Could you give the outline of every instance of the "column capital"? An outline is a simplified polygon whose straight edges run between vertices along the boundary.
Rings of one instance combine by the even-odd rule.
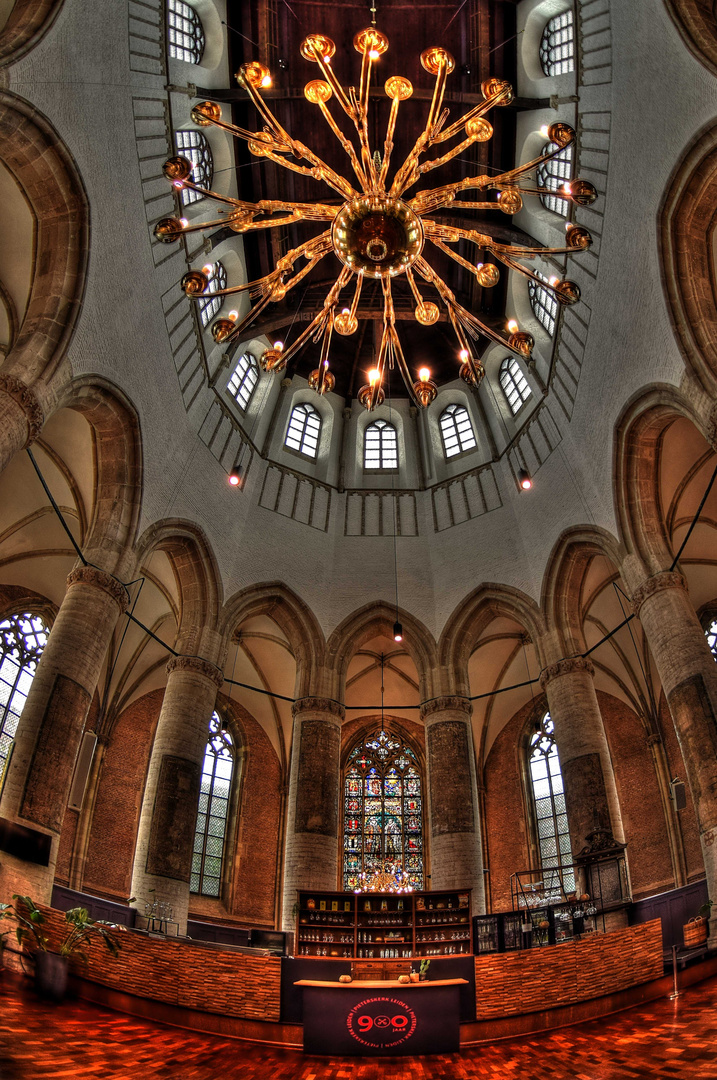
[[[169,676],[175,671],[186,671],[203,676],[214,683],[220,689],[224,681],[224,674],[216,665],[205,659],[194,655],[180,655],[171,657],[166,666],[166,671]]]
[[[662,738],[660,734],[656,733],[652,733],[646,737],[646,745],[650,748],[660,745],[662,742]]]
[[[540,675],[540,685],[544,691],[548,684],[554,679],[569,674],[584,672],[594,677],[594,667],[590,661],[583,657],[577,656],[563,659],[554,664],[550,665],[543,670]]]
[[[129,594],[125,585],[112,575],[93,566],[84,565],[74,569],[67,578],[67,584],[68,588],[76,584],[85,584],[93,586],[109,594],[117,604],[121,613],[125,612],[129,604]]]
[[[334,716],[343,721],[345,714],[345,707],[339,702],[332,699],[320,697],[306,697],[295,700],[292,706],[292,715],[294,718],[299,714],[305,712],[323,712]]]
[[[685,578],[677,571],[663,571],[649,578],[634,590],[632,597],[632,605],[635,614],[639,616],[639,610],[646,600],[657,593],[667,589],[681,588],[687,592],[687,584]]]
[[[0,390],[13,400],[24,413],[28,428],[28,436],[25,446],[29,445],[35,441],[39,435],[45,420],[44,413],[38,399],[33,390],[20,380],[8,374],[0,376]]]
[[[446,695],[437,697],[424,702],[420,708],[420,720],[424,720],[437,712],[454,711],[464,712],[469,717],[472,713],[472,704],[468,698],[454,695]]]

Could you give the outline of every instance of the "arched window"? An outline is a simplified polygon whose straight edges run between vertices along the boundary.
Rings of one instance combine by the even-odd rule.
[[[501,364],[499,372],[499,379],[500,385],[512,414],[516,415],[532,394],[526,379],[515,357],[506,357]]]
[[[537,723],[528,748],[528,763],[536,824],[541,867],[543,871],[555,870],[553,887],[557,887],[561,877],[563,893],[574,891],[575,881],[572,869],[560,870],[573,862],[560,761],[554,735],[554,727],[550,715],[547,711]],[[550,888],[550,874],[543,878]]]
[[[212,897],[220,897],[221,884],[234,761],[234,743],[218,714],[214,712],[209,725],[209,735],[204,758],[190,882],[190,892]]]
[[[712,618],[708,627],[705,631],[706,638],[714,659],[717,660],[717,618]]]
[[[285,439],[285,445],[311,458],[316,457],[321,424],[321,418],[318,412],[308,403],[301,403],[293,408],[290,419]]]
[[[384,420],[380,419],[367,426],[364,435],[364,468],[369,469],[397,469],[398,465],[397,440],[397,433],[395,427]]]
[[[202,326],[206,328],[208,324],[220,310],[223,304],[223,297],[210,295],[227,287],[227,273],[222,263],[217,260],[211,267],[207,274],[209,282],[207,292],[198,301],[198,308]]]
[[[572,9],[550,19],[544,28],[540,44],[540,60],[543,71],[547,76],[560,75],[574,71],[574,22]]]
[[[349,755],[344,775],[343,888],[352,891],[358,884],[360,873],[383,869],[387,861],[408,872],[410,883],[415,890],[424,888],[424,872],[422,814],[422,774],[414,751],[399,738],[381,728],[360,742]]]
[[[175,131],[175,142],[178,154],[190,160],[194,166],[191,176],[192,182],[204,188],[210,188],[213,177],[213,160],[209,145],[204,135],[196,129]],[[202,198],[200,194],[188,188],[182,188],[181,193],[182,205],[188,205]]]
[[[243,353],[229,381],[227,388],[238,403],[242,410],[246,410],[259,378],[259,369],[255,358],[249,353]]]
[[[447,459],[474,448],[477,444],[470,418],[465,406],[451,404],[444,410],[439,419],[439,423],[444,446],[444,452]]]
[[[201,22],[199,17],[194,9],[182,0],[168,0],[167,17],[169,56],[193,64],[198,64],[201,59],[205,44],[205,39]]]
[[[0,792],[2,787],[11,755],[20,716],[41,655],[49,636],[49,629],[41,617],[30,613],[21,613],[9,617],[0,622]]]
[[[549,210],[563,217],[567,217],[569,212],[570,204],[568,199],[561,197],[559,193],[570,180],[572,176],[573,158],[573,148],[570,144],[552,158],[540,164],[537,169],[536,175],[539,188],[545,188],[556,194],[540,194],[540,201]],[[557,148],[557,144],[549,141],[543,148],[542,154],[550,153]]]
[[[553,294],[542,285],[531,279],[528,284],[530,302],[533,312],[551,337],[554,335],[558,311],[558,303]],[[548,279],[538,271],[534,271],[541,281],[548,283]]]

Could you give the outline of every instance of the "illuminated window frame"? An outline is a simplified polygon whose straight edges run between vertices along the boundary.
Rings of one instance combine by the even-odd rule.
[[[499,371],[499,382],[507,403],[512,415],[516,415],[531,396],[531,391],[528,383],[515,357],[507,357],[502,361]]]
[[[249,353],[243,353],[226,387],[244,412],[247,408],[259,380],[259,369],[255,358]]]
[[[544,74],[551,77],[568,73],[574,70],[575,51],[574,18],[572,10],[568,10],[551,18],[544,27],[539,48],[539,55],[542,69]]]
[[[186,158],[192,162],[193,168],[191,176],[192,182],[203,188],[207,189],[211,187],[213,176],[213,160],[208,141],[202,133],[194,129],[180,129],[175,132],[175,143],[178,155]],[[202,195],[188,188],[182,188],[180,193],[182,204],[186,206],[202,199]]]
[[[551,194],[541,194],[540,199],[543,206],[547,209],[564,218],[568,216],[570,208],[570,201],[558,194],[572,178],[573,164],[573,145],[568,145],[553,157],[538,166],[536,174],[538,186],[542,188],[548,188]],[[547,142],[542,151],[543,155],[550,153],[557,148],[557,144],[553,142]]]
[[[202,327],[206,328],[210,322],[220,310],[223,305],[224,296],[213,296],[212,294],[227,287],[227,273],[221,261],[216,261],[207,274],[208,280],[208,286],[204,295],[199,297],[197,304]]]
[[[372,470],[396,470],[398,466],[398,444],[396,427],[381,418],[366,427],[364,434],[364,468]]]
[[[205,38],[201,21],[196,11],[188,4],[180,0],[168,0],[167,9],[167,32],[169,56],[191,64],[200,64],[205,45]]]
[[[444,449],[444,454],[447,460],[460,454],[477,448],[477,442],[469,413],[465,407],[454,403],[447,406],[441,414],[439,419],[439,423]]]
[[[554,334],[557,322],[559,306],[552,292],[547,289],[540,283],[530,279],[528,283],[529,297],[533,313],[552,338]],[[548,283],[548,279],[539,271],[534,271],[541,282]]]
[[[11,756],[20,717],[41,656],[49,635],[49,627],[41,616],[28,612],[22,612],[7,617],[0,622],[0,793],[3,786]]]
[[[235,761],[235,744],[216,710],[209,723],[209,737],[206,747],[203,765],[190,880],[190,892],[216,899],[220,898],[226,853],[226,845]]]
[[[571,866],[573,859],[562,775],[552,719],[547,710],[534,725],[527,747],[527,773],[534,816],[538,854],[547,889],[554,888],[556,892],[556,902],[561,898],[559,884],[562,877],[562,892],[567,893],[575,891],[575,877]]]
[[[312,459],[316,459],[322,423],[320,414],[309,403],[303,402],[293,408],[291,414],[285,438],[285,446]]]

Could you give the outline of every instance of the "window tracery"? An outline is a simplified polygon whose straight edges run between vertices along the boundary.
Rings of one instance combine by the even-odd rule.
[[[205,44],[205,38],[201,21],[193,7],[181,0],[168,0],[167,13],[168,44],[170,57],[178,59],[191,64],[200,64]]]
[[[0,622],[0,791],[10,758],[19,721],[36,669],[49,635],[49,628],[40,616],[26,612],[13,615]]]
[[[544,28],[541,39],[539,50],[540,61],[544,73],[548,76],[562,75],[574,71],[575,42],[574,37],[574,19],[572,10],[568,10],[550,19]]]
[[[711,618],[709,625],[705,630],[705,635],[710,649],[714,658],[717,660],[717,618]]]
[[[499,371],[499,382],[512,415],[516,415],[520,410],[522,406],[531,396],[531,391],[527,381],[515,357],[507,357],[502,361]]]
[[[439,422],[446,459],[475,448],[477,444],[471,421],[467,409],[463,406],[451,403],[441,414]]]
[[[311,458],[316,458],[321,425],[321,416],[309,403],[301,403],[292,409],[291,415],[285,439],[285,445]]]
[[[209,323],[219,311],[223,304],[223,297],[212,295],[218,290],[226,289],[227,283],[227,273],[221,261],[216,261],[207,274],[208,286],[205,295],[198,299],[198,308],[202,327],[206,328]]]
[[[533,313],[551,337],[555,334],[558,311],[558,303],[553,294],[542,285],[531,279],[528,283],[529,297]],[[536,275],[540,281],[547,283],[549,279],[536,270]]]
[[[364,433],[364,468],[369,469],[396,469],[398,465],[397,432],[395,427],[382,418],[367,426]]]
[[[549,193],[540,195],[541,204],[549,210],[563,217],[567,217],[570,210],[570,201],[559,194],[572,177],[573,163],[573,148],[570,144],[553,157],[541,163],[536,170],[537,183],[540,188],[547,188]],[[558,148],[555,142],[547,142],[542,149],[543,155],[551,153]]]
[[[557,871],[552,877],[558,879],[554,883],[557,890],[561,876],[563,893],[575,890],[575,879],[572,869],[565,869],[573,863],[563,782],[558,751],[554,734],[554,725],[548,711],[537,723],[528,748],[528,763],[532,799],[535,815],[540,863],[543,871]]]
[[[213,160],[208,141],[202,133],[194,129],[175,131],[175,143],[178,154],[186,158],[192,162],[193,168],[191,179],[197,185],[207,189],[211,187],[213,176]],[[189,188],[183,187],[181,191],[181,199],[184,206],[200,200],[204,196]]]
[[[204,757],[190,881],[190,892],[211,897],[220,897],[225,848],[235,752],[232,738],[215,710],[209,724],[209,736]]]
[[[249,353],[243,353],[230,379],[227,388],[242,410],[246,410],[256,387],[259,377],[259,369],[255,358]]]
[[[381,728],[362,740],[349,754],[344,775],[343,888],[350,891],[356,888],[361,872],[370,873],[390,862],[407,871],[412,889],[424,888],[424,868],[422,814],[422,773],[415,752],[399,737]]]

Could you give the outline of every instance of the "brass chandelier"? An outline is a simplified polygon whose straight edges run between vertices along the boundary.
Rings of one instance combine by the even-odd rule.
[[[353,892],[358,893],[368,892],[385,893],[409,893],[413,891],[409,878],[409,874],[400,866],[393,863],[387,862],[370,873],[362,872],[358,875],[359,881]]]
[[[540,278],[522,263],[538,257],[584,251],[593,243],[586,228],[568,222],[564,247],[537,247],[501,243],[475,229],[453,227],[430,216],[437,210],[497,210],[510,216],[521,210],[524,195],[556,195],[556,190],[539,186],[535,170],[575,141],[575,131],[565,123],[552,123],[546,133],[555,148],[524,165],[496,176],[475,175],[406,196],[423,175],[449,162],[475,143],[490,140],[494,128],[483,116],[494,106],[506,106],[512,99],[512,87],[505,81],[490,78],[481,85],[484,101],[447,126],[449,109],[442,108],[447,78],[456,63],[443,47],[431,47],[421,54],[422,67],[436,77],[426,124],[389,184],[389,170],[400,103],[413,95],[412,83],[402,76],[391,76],[384,84],[391,105],[383,152],[371,150],[368,133],[368,100],[372,66],[388,48],[388,38],[373,25],[354,36],[354,47],[362,57],[359,89],[342,87],[330,62],[337,49],[330,38],[314,33],[301,42],[301,55],[319,68],[323,78],[310,80],[304,88],[305,99],[317,106],[348,157],[359,189],[283,128],[263,99],[260,90],[272,85],[269,70],[257,61],[244,64],[236,74],[263,119],[263,130],[252,132],[222,120],[220,105],[207,100],[196,105],[190,114],[197,125],[219,127],[247,141],[250,152],[298,173],[324,182],[341,196],[341,205],[265,200],[253,203],[218,194],[192,182],[192,162],[181,156],[169,158],[162,170],[177,190],[186,188],[225,205],[217,219],[190,224],[185,218],[165,217],[155,226],[155,237],[168,244],[191,232],[227,225],[238,234],[306,221],[327,223],[326,230],[280,257],[271,273],[251,283],[213,290],[206,272],[192,269],[181,280],[186,295],[194,299],[248,293],[255,303],[243,319],[234,311],[212,323],[212,335],[219,344],[241,339],[267,305],[280,301],[332,251],[342,266],[317,315],[287,349],[279,342],[264,351],[259,361],[264,371],[281,371],[310,339],[321,344],[318,365],[307,378],[310,386],[321,395],[333,389],[336,381],[328,366],[332,332],[347,336],[358,330],[357,312],[364,278],[380,279],[383,293],[383,329],[376,365],[357,397],[369,411],[383,403],[386,369],[398,368],[414,405],[426,407],[436,398],[437,386],[423,367],[415,380],[410,373],[395,326],[392,279],[404,273],[415,300],[415,319],[426,327],[440,319],[439,304],[423,296],[419,280],[433,288],[447,311],[458,341],[458,373],[465,382],[477,388],[486,373],[474,347],[481,336],[529,359],[535,339],[510,322],[507,337],[497,332],[462,305],[428,260],[426,242],[453,259],[483,287],[494,287],[499,279],[498,263],[540,284],[564,305],[577,303],[581,293],[574,281]],[[557,192],[578,205],[593,204],[598,194],[591,183],[575,178]],[[328,107],[332,96],[353,125],[359,148],[342,132]],[[472,242],[483,256],[472,263],[451,248],[461,240]],[[464,136],[439,157],[421,160],[428,150]],[[341,293],[353,282],[351,303],[341,304]],[[477,198],[460,198],[475,191]]]

